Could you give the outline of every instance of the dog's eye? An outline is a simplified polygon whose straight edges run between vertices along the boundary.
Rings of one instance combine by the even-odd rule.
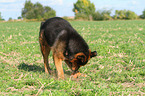
[[[72,62],[69,62],[69,64],[72,64]]]
[[[83,66],[88,62],[83,62],[79,61],[79,65]]]

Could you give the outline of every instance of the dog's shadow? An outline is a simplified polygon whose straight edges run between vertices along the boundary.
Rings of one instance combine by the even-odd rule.
[[[35,72],[44,72],[45,74],[45,71],[44,67],[41,67],[35,64],[31,65],[25,63],[21,63],[18,65],[18,69],[21,70],[27,71],[30,72],[30,71]],[[71,71],[65,71],[64,69],[64,74],[71,75]],[[52,70],[52,75],[56,75],[57,73],[56,69],[54,70]]]
[[[18,65],[18,69],[26,71],[40,72],[45,72],[45,69],[44,68],[39,66],[35,64],[31,65],[25,63],[21,63]]]

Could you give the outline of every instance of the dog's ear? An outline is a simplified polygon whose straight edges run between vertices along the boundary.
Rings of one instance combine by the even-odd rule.
[[[90,56],[91,58],[97,56],[97,52],[96,51],[92,51],[94,52],[91,52]]]
[[[86,55],[83,53],[79,53],[75,55],[75,58],[81,60],[82,63],[86,62]]]
[[[86,56],[82,55],[78,55],[80,56],[77,56],[77,59],[81,60],[81,61],[83,64],[86,60]]]

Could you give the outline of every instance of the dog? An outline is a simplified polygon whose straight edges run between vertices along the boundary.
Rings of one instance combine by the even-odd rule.
[[[65,61],[66,63],[72,71],[74,73],[72,73],[73,75],[79,72],[78,69],[86,64],[90,58],[97,56],[97,52],[95,51],[91,52],[86,42],[85,41],[70,24],[70,23],[62,18],[58,17],[55,17],[48,19],[44,22],[41,23],[39,35],[39,40],[41,52],[43,56],[44,62],[45,72],[51,74],[51,70],[49,66],[48,60],[48,56],[51,50],[53,54],[53,58],[57,71],[58,78],[64,79],[64,74],[62,66],[62,61]]]

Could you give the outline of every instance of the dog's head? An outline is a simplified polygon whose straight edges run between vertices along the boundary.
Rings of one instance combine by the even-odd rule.
[[[85,65],[91,58],[97,56],[97,52],[95,51],[91,52],[91,50],[88,50],[87,54],[86,54],[82,52],[78,53],[74,55],[73,59],[66,59],[65,61],[69,67],[70,67],[73,72],[73,73],[77,72],[80,67]]]

